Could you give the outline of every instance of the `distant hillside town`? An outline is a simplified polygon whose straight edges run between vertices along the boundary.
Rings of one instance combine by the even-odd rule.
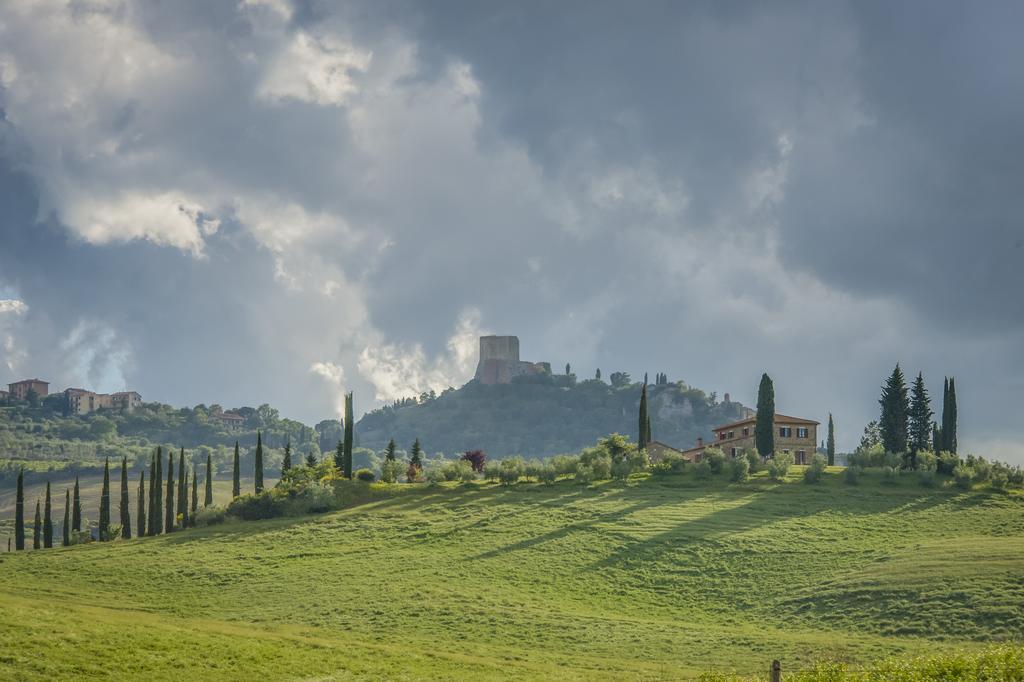
[[[81,388],[69,387],[61,393],[50,394],[49,382],[36,378],[9,383],[7,392],[0,390],[0,401],[6,402],[15,400],[33,403],[41,401],[48,397],[62,395],[65,402],[65,410],[66,414],[82,415],[105,409],[131,412],[142,403],[142,395],[134,391],[126,391],[111,393],[99,393]]]

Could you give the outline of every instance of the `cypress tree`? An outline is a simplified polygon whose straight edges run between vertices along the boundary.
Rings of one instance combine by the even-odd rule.
[[[835,466],[835,442],[833,417],[831,413],[829,415],[827,440],[826,443],[826,450],[828,466]]]
[[[33,549],[38,550],[42,548],[42,524],[40,500],[37,498],[35,513],[33,532]]]
[[[933,421],[932,426],[932,447],[937,453],[943,449],[941,432],[937,423]]]
[[[178,493],[176,505],[178,513],[183,514],[183,522],[182,527],[188,526],[184,519],[187,519],[188,511],[187,486],[188,477],[187,470],[185,466],[183,446],[180,451],[179,464]]]
[[[647,404],[647,388],[646,383],[642,387],[640,399],[638,425],[638,450],[646,450],[647,446],[648,425]]]
[[[24,469],[22,468],[19,472],[17,480],[16,495],[15,526],[15,546],[16,550],[24,550],[25,542],[24,513],[24,491],[23,487]]]
[[[105,464],[99,514],[99,524],[98,533],[100,542],[109,540],[110,512],[109,464],[109,457],[105,459]]]
[[[156,461],[156,478],[154,486],[155,491],[154,496],[154,505],[150,512],[153,517],[154,529],[154,535],[158,535],[164,532],[164,518],[163,479],[162,448],[158,446]]]
[[[164,528],[166,533],[174,532],[176,523],[174,494],[175,490],[173,452],[169,451],[168,456],[166,487],[165,514],[165,524]]]
[[[942,401],[941,428],[932,431],[937,432],[940,440],[934,441],[934,448],[936,452],[941,451],[948,451],[948,443],[946,439],[948,430],[950,412],[949,403],[949,377],[944,377],[944,381]]]
[[[311,448],[306,457],[305,465],[310,468],[316,467],[318,463],[316,456]]]
[[[141,469],[138,489],[137,510],[137,517],[136,521],[137,527],[137,537],[141,538],[145,536],[147,531],[146,522],[145,487],[145,471]]]
[[[385,461],[394,461],[395,459],[396,446],[395,442],[393,438],[391,438],[386,448],[385,453]]]
[[[132,535],[130,513],[130,501],[128,477],[126,457],[123,456],[121,472],[120,520],[121,526],[121,537],[125,539],[130,539]]]
[[[71,544],[70,539],[71,528],[70,523],[70,516],[71,502],[70,489],[66,489],[66,497],[63,523],[62,528],[62,542],[63,546],[68,546]]]
[[[149,476],[148,499],[147,530],[147,535],[152,536],[156,534],[156,527],[155,510],[158,509],[156,495],[156,468],[157,456],[155,453],[151,458],[151,462]],[[157,453],[161,452],[158,446]]]
[[[949,377],[949,414],[948,418],[944,418],[943,434],[946,444],[946,449],[950,452],[955,454],[958,450],[957,423],[957,404],[955,384],[955,377]]]
[[[81,532],[81,506],[79,480],[78,476],[76,474],[73,496],[72,521],[72,530],[76,532]]]
[[[410,464],[422,469],[422,450],[420,442],[416,437],[410,451]]]
[[[240,494],[240,463],[239,444],[237,440],[236,441],[234,450],[233,465],[233,480],[232,497],[237,498]]]
[[[53,544],[53,532],[50,482],[47,481],[45,497],[44,517],[43,526],[43,544],[44,548],[52,548]]]
[[[285,446],[281,468],[282,475],[292,467],[291,454],[291,448],[290,441],[288,441]]]
[[[205,488],[204,507],[213,505],[212,473],[212,456],[208,453],[206,465]]]
[[[339,440],[334,454],[335,465],[340,472],[344,472],[344,445],[343,440]]]
[[[353,474],[353,451],[354,429],[353,406],[353,394],[350,390],[345,397],[344,445],[345,464],[344,473],[346,478],[351,479]]]
[[[774,455],[774,425],[775,403],[773,382],[767,374],[763,372],[758,391],[755,431],[755,445],[761,457],[765,459]]]
[[[256,494],[260,494],[264,489],[263,470],[263,451],[262,444],[261,433],[258,429],[257,438],[257,442],[254,463],[254,475],[255,483],[254,488]]]
[[[601,379],[601,372],[599,368],[597,368],[595,374],[595,380],[600,381]]]
[[[907,451],[909,402],[907,389],[902,371],[898,363],[883,387],[881,396],[879,401],[881,408],[880,426],[883,446],[888,453],[902,453]]]
[[[911,391],[910,411],[908,416],[909,430],[910,464],[912,468],[916,468],[916,452],[928,450],[931,431],[933,412],[930,407],[930,401],[921,372],[914,381]]]
[[[189,521],[190,519],[190,525],[195,525],[195,519],[198,509],[197,477],[197,471],[193,467],[192,476],[192,490]]]

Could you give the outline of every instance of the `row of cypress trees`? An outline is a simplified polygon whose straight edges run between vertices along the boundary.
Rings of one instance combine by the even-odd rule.
[[[957,406],[954,377],[946,377],[944,382],[941,426],[932,419],[934,413],[931,408],[931,401],[923,379],[923,375],[920,371],[909,391],[901,369],[898,363],[883,385],[880,399],[881,415],[879,424],[883,446],[888,453],[909,453],[910,465],[914,464],[916,452],[926,450],[957,452]]]

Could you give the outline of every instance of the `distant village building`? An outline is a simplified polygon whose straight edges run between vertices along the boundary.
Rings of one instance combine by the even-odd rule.
[[[817,440],[817,421],[775,413],[773,421],[773,427],[775,431],[775,453],[788,453],[793,455],[795,464],[807,464],[816,450]],[[706,444],[699,438],[696,447],[684,451],[682,455],[698,462],[707,447],[719,447],[728,457],[736,457],[742,455],[744,450],[756,450],[755,435],[756,415],[713,429],[715,436],[713,443]]]
[[[48,390],[49,382],[44,381],[37,379],[27,379],[8,384],[10,396],[20,400],[27,400],[30,391],[34,392],[38,398],[42,398],[48,395]]]
[[[114,409],[126,412],[131,412],[142,403],[142,398],[139,393],[132,391],[121,392],[110,394],[102,394],[80,388],[69,388],[64,391],[68,414],[81,415],[88,414],[100,409]]]
[[[243,416],[233,412],[216,412],[208,415],[208,419],[217,422],[231,430],[235,430],[240,429],[244,426],[245,420]]]
[[[475,378],[479,383],[489,385],[511,383],[512,379],[518,376],[546,374],[551,374],[550,363],[520,361],[519,342],[518,336],[482,336],[479,340],[479,360]]]
[[[4,390],[0,388],[0,402],[6,402],[10,396],[10,395],[9,391]]]
[[[666,454],[673,453],[680,455],[685,460],[692,463],[699,461],[699,454],[695,454],[690,451],[684,452],[658,441],[651,441],[647,446],[648,457],[651,463],[655,464],[663,460]]]

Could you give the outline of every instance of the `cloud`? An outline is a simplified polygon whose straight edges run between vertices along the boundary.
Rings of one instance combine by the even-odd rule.
[[[344,419],[345,406],[344,406],[346,390],[345,389],[345,373],[343,367],[331,362],[315,362],[310,367],[310,371],[324,379],[329,385],[336,396],[334,406],[335,412],[339,419]]]
[[[360,51],[334,37],[316,38],[303,32],[298,32],[284,50],[274,58],[258,90],[259,96],[271,100],[290,98],[321,105],[343,105],[358,88],[352,76],[351,71],[364,71],[369,67],[372,55],[368,52]]]
[[[23,301],[16,299],[0,299],[0,346],[3,352],[3,363],[11,377],[16,374],[27,355],[25,351],[19,347],[17,333],[18,318],[26,314],[28,307]]]

